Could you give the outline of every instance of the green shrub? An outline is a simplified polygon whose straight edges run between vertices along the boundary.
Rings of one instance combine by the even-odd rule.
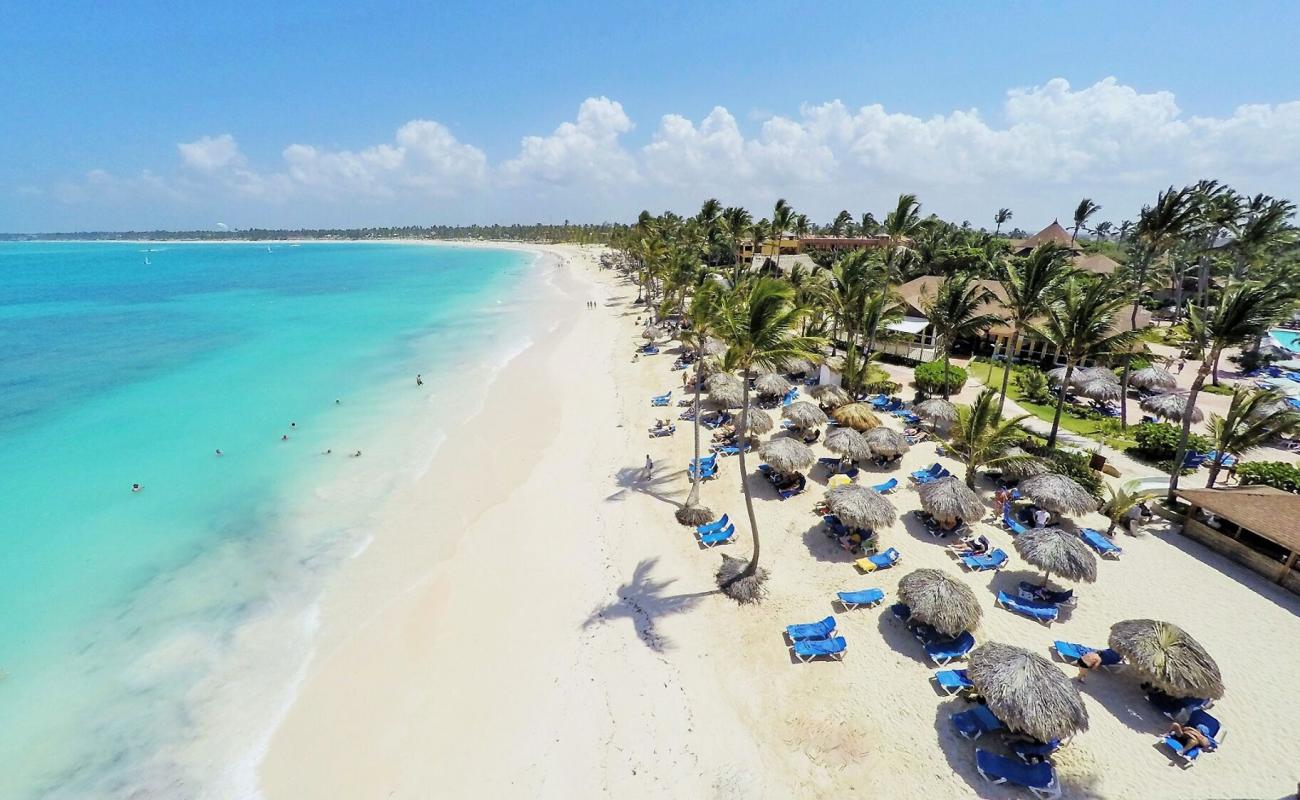
[[[1202,388],[1202,391],[1212,394],[1221,395],[1231,395],[1235,392],[1232,387],[1225,385],[1215,385],[1207,382]]]
[[[1291,493],[1300,493],[1300,468],[1285,462],[1251,462],[1240,464],[1237,469],[1237,475],[1242,485],[1254,484],[1271,486]]]
[[[944,370],[944,363],[940,361],[933,361],[920,364],[914,369],[914,380],[918,390],[928,395],[943,394],[945,389]],[[955,365],[951,365],[948,370],[947,389],[949,393],[959,392],[965,384],[968,378],[967,371]]]
[[[1143,423],[1132,428],[1136,444],[1136,453],[1147,460],[1159,462],[1173,459],[1176,454],[1181,432],[1181,428],[1171,423]],[[1203,453],[1211,449],[1211,441],[1202,435],[1190,434],[1188,441],[1188,449]]]
[[[1016,372],[1014,378],[1015,384],[1022,398],[1030,402],[1044,405],[1051,404],[1054,400],[1050,385],[1045,374],[1036,368],[1028,368]]]
[[[1103,480],[1100,473],[1090,468],[1091,458],[1088,454],[1059,450],[1054,450],[1047,455],[1053,471],[1067,476],[1075,480],[1087,491],[1099,500],[1103,497]]]

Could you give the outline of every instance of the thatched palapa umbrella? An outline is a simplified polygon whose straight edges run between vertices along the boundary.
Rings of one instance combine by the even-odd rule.
[[[872,530],[886,529],[897,520],[897,512],[890,502],[883,496],[871,489],[860,485],[851,484],[827,491],[826,496],[831,513],[835,514],[842,523],[850,527]]]
[[[1017,486],[1021,493],[1029,497],[1039,506],[1057,514],[1079,515],[1097,510],[1100,502],[1085,490],[1080,484],[1067,476],[1048,472],[1025,479]]]
[[[703,353],[707,356],[719,356],[725,353],[729,346],[723,341],[715,337],[707,337],[703,346]]]
[[[750,404],[746,414],[747,432],[750,436],[766,434],[775,427],[775,422],[769,413]],[[733,414],[735,426],[739,426],[741,414]]]
[[[1139,388],[1161,390],[1173,389],[1177,384],[1176,376],[1166,370],[1153,366],[1149,366],[1131,373],[1129,379],[1130,384]]]
[[[909,618],[929,625],[946,636],[954,637],[977,628],[983,611],[976,595],[965,583],[941,570],[935,569],[918,569],[901,578],[898,585],[898,594],[900,601],[909,607],[911,614]]]
[[[890,428],[882,426],[870,430],[861,435],[874,455],[880,457],[893,457],[905,453],[910,449],[910,445],[905,436],[901,433]]]
[[[1076,686],[1058,666],[1042,656],[1025,649],[991,641],[974,649],[968,659],[967,674],[975,689],[984,699],[989,710],[1012,730],[1024,733],[1041,742],[1065,739],[1088,728],[1088,713]]]
[[[840,386],[829,384],[820,384],[810,389],[810,393],[819,403],[823,408],[834,409],[851,403],[852,399],[846,391]]]
[[[1180,421],[1187,406],[1190,394],[1185,392],[1168,392],[1141,399],[1140,407],[1159,418],[1174,421]],[[1199,423],[1205,418],[1200,408],[1192,407],[1192,423]]]
[[[1116,380],[1113,372],[1103,367],[1076,367],[1071,374],[1070,383],[1070,388],[1077,388],[1091,381]],[[1045,374],[1053,384],[1059,385],[1064,378],[1067,367],[1056,367]]]
[[[805,375],[814,371],[815,365],[809,360],[801,358],[791,358],[785,360],[781,366],[787,374],[796,375]]]
[[[1216,663],[1201,645],[1181,628],[1169,622],[1146,619],[1136,619],[1118,622],[1112,626],[1108,643],[1111,648],[1125,657],[1131,667],[1143,675],[1147,681],[1171,696],[1207,699],[1220,699],[1224,693],[1222,678]]]
[[[705,386],[709,393],[709,403],[715,407],[722,409],[738,409],[743,405],[744,389],[743,385],[739,378],[729,373],[716,373],[708,378],[705,382]]]
[[[1031,459],[1027,458],[1030,454],[1019,447],[1011,447],[1003,454],[1013,459],[1007,461],[999,468],[1003,475],[1012,478],[1021,479],[1043,474],[1049,471],[1047,463],[1040,459]]]
[[[825,447],[831,452],[840,456],[842,460],[852,461],[866,459],[872,455],[872,450],[862,434],[851,428],[845,427],[837,427],[828,432],[824,440]]]
[[[758,376],[754,382],[754,389],[760,396],[777,397],[783,396],[793,386],[786,378],[776,373],[765,373]]]
[[[797,401],[785,406],[782,410],[783,418],[788,419],[796,427],[802,430],[822,425],[827,422],[827,415],[816,405],[807,401]]]
[[[850,403],[834,410],[831,415],[834,419],[842,425],[846,425],[860,432],[869,430],[880,426],[880,420],[866,403]]]
[[[649,325],[642,331],[642,337],[651,341],[652,342],[656,341],[657,339],[666,338],[668,332],[659,326],[655,325]]]
[[[935,519],[947,523],[951,523],[958,519],[970,521],[981,519],[987,508],[977,495],[955,476],[948,476],[919,486],[918,491],[922,508]]]
[[[955,405],[948,401],[938,398],[931,398],[916,405],[913,409],[914,414],[933,423],[938,427],[945,428],[949,426],[958,419],[958,411]]]
[[[1028,563],[1045,571],[1043,586],[1054,575],[1071,581],[1094,582],[1097,576],[1097,560],[1095,555],[1082,540],[1057,528],[1042,528],[1030,530],[1015,537],[1013,545],[1018,554]]]
[[[1109,377],[1101,377],[1102,373],[1098,373],[1098,377],[1091,377],[1076,384],[1076,391],[1085,397],[1102,402],[1116,400],[1123,396],[1122,386],[1110,371],[1105,371],[1104,375]]]
[[[796,439],[785,437],[770,440],[761,446],[759,452],[762,459],[776,471],[784,475],[789,475],[808,467],[816,461],[815,453],[806,445]]]

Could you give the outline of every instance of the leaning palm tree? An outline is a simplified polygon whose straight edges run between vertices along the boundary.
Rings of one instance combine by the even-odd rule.
[[[1024,414],[1004,421],[994,405],[996,393],[992,388],[985,388],[970,406],[959,408],[957,422],[953,429],[950,447],[953,454],[962,460],[966,468],[965,479],[967,487],[974,488],[976,472],[981,468],[1017,467],[1041,461],[1020,451],[1012,453],[1023,437],[1018,426],[1031,415]]]
[[[760,277],[747,286],[736,287],[719,303],[715,334],[729,346],[722,360],[726,369],[740,372],[744,389],[740,424],[739,463],[742,489],[752,536],[752,555],[743,569],[728,568],[726,561],[719,575],[720,586],[725,593],[742,602],[753,602],[759,600],[761,579],[758,573],[760,539],[745,462],[749,383],[756,369],[774,370],[790,359],[819,359],[826,342],[822,337],[798,336],[799,325],[807,310],[793,305],[794,289],[783,281]]]
[[[1065,372],[1059,388],[1055,414],[1047,443],[1049,449],[1055,446],[1066,393],[1075,369],[1087,360],[1101,358],[1125,351],[1136,337],[1136,330],[1116,331],[1113,326],[1116,315],[1126,301],[1109,283],[1091,278],[1074,277],[1065,284],[1057,300],[1048,307],[1046,322],[1030,325],[1034,333],[1055,347],[1059,356],[1066,360]]]
[[[936,335],[943,353],[944,371],[943,398],[947,399],[950,393],[949,376],[951,350],[958,339],[973,336],[1002,320],[998,315],[991,313],[981,313],[980,309],[994,299],[993,293],[985,286],[975,281],[971,274],[963,273],[944,280],[939,286],[933,299],[927,298],[922,299],[923,309]]]
[[[769,235],[773,242],[773,262],[780,268],[780,257],[781,243],[786,232],[792,229],[797,215],[785,199],[777,199],[769,226]]]
[[[1209,422],[1210,436],[1216,456],[1211,460],[1207,488],[1213,488],[1226,457],[1230,455],[1239,458],[1244,454],[1266,444],[1279,436],[1300,430],[1300,414],[1288,405],[1283,394],[1276,390],[1253,392],[1240,386],[1235,389],[1226,416],[1212,415]]]
[[[1031,321],[1042,316],[1060,284],[1070,274],[1069,251],[1056,244],[1049,243],[1035,248],[1026,256],[1006,264],[1003,285],[1007,298],[1004,304],[1012,331],[1007,350],[1007,366],[1003,374],[997,413],[1002,412],[1008,388],[1011,361],[1018,349],[1021,335]]]
[[[1097,212],[1101,210],[1101,206],[1095,203],[1089,198],[1083,198],[1075,209],[1073,216],[1073,226],[1071,240],[1071,246],[1075,243],[1078,234],[1080,230],[1087,230],[1086,224],[1091,217]]]
[[[1189,391],[1188,401],[1182,419],[1182,429],[1174,464],[1181,465],[1185,456],[1197,398],[1212,368],[1225,348],[1239,344],[1266,331],[1289,311],[1299,293],[1290,276],[1283,274],[1265,283],[1246,282],[1233,284],[1225,289],[1217,305],[1208,311],[1193,306],[1189,313],[1188,326],[1192,338],[1207,355],[1199,366]],[[1170,479],[1168,499],[1174,501],[1181,470],[1175,469]]]
[[[1000,229],[1002,224],[1004,224],[1012,218],[1013,214],[1011,210],[1007,208],[1000,208],[995,214],[994,219],[996,226],[994,235],[996,236],[1000,235]]]
[[[697,366],[705,360],[717,314],[717,310],[721,296],[721,289],[716,283],[706,282],[697,289],[692,297],[689,318],[691,322],[690,328],[680,333],[684,343],[695,350]],[[685,504],[676,513],[677,521],[684,525],[701,525],[713,519],[711,509],[699,506],[700,482],[700,471],[696,470],[692,476],[691,489]],[[700,409],[702,389],[698,375],[694,399],[693,432],[694,464],[698,464],[700,455]]]
[[[889,294],[892,277],[896,267],[900,266],[902,260],[910,251],[910,243],[922,229],[924,222],[920,213],[920,204],[915,194],[904,194],[899,196],[896,206],[887,216],[883,227],[884,233],[889,239],[888,251],[885,262],[885,273],[879,294],[881,299],[879,306],[883,308],[885,304],[884,298]],[[873,324],[870,325],[867,352],[873,352],[882,315],[876,315]]]
[[[1107,498],[1101,508],[1101,513],[1109,519],[1110,524],[1106,532],[1107,537],[1112,535],[1116,527],[1124,523],[1132,509],[1154,497],[1157,493],[1136,491],[1131,492],[1123,488],[1116,489],[1109,483],[1105,483],[1104,487],[1107,494]]]

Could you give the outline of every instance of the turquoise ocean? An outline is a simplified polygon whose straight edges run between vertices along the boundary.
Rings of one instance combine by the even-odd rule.
[[[516,251],[370,243],[239,244],[0,243],[0,798],[254,797],[253,766],[305,665],[315,623],[315,602],[331,569],[361,550],[372,535],[364,509],[427,468],[447,427],[474,412],[465,399],[539,335],[535,302],[550,286],[537,256]]]

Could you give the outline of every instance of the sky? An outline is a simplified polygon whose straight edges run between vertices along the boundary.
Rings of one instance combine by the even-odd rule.
[[[781,196],[815,221],[826,222],[842,209],[881,216],[900,192],[917,193],[925,212],[989,227],[996,209],[1009,207],[1015,224],[1036,231],[1089,196],[1103,207],[1096,220],[1129,220],[1164,187],[1214,176],[1242,191],[1300,198],[1300,4],[1241,2],[1010,3],[568,2],[308,3],[0,2],[0,232],[295,227],[633,220],[640,209],[693,213],[709,196],[764,216]]]

